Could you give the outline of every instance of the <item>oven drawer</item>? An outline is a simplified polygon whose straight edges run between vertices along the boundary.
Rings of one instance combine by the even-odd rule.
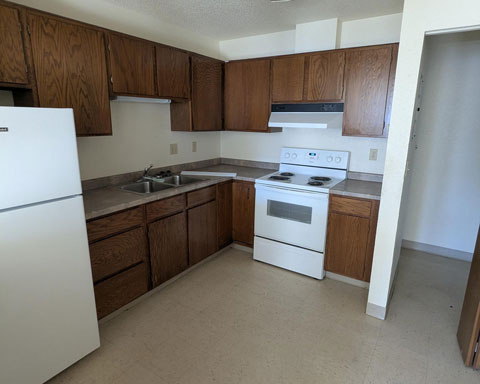
[[[325,247],[326,229],[328,210],[328,194],[324,193],[304,191],[260,185],[256,184],[255,213],[255,235],[264,238],[279,241],[283,243],[301,247],[318,252],[323,252]]]

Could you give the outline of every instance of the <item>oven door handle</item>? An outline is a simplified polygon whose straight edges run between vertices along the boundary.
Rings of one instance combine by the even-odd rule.
[[[309,198],[316,198],[320,200],[328,200],[329,194],[320,192],[315,192],[304,190],[290,188],[286,188],[274,186],[270,186],[259,184],[255,184],[255,190],[269,192],[267,191],[281,192],[289,194],[289,195],[304,196],[308,195]]]

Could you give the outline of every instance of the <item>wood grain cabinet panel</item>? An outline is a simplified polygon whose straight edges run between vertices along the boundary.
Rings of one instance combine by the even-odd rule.
[[[384,137],[385,119],[393,50],[392,44],[372,47],[348,49],[346,53],[345,82],[345,100],[343,126],[343,135],[354,136]]]
[[[105,278],[115,274],[140,262],[146,261],[147,253],[146,235],[143,228],[138,228],[107,239],[99,241],[90,245],[90,256],[92,269],[93,279],[95,283]]]
[[[215,199],[216,197],[216,187],[214,186],[210,186],[212,187],[208,187],[200,189],[187,193],[187,206],[189,207],[193,207],[200,204],[208,202]]]
[[[193,131],[218,131],[223,129],[223,72],[224,64],[217,60],[201,57],[192,57],[192,107]]]
[[[173,196],[173,197],[154,202],[146,205],[146,209],[147,221],[151,221],[177,213],[184,210],[186,203],[186,199],[185,194],[181,194],[183,195]]]
[[[161,97],[170,98],[181,98],[190,99],[190,59],[189,54],[177,49],[169,47],[157,45],[155,48],[156,54],[157,88],[158,95]]]
[[[336,196],[332,196],[330,201],[327,230],[327,237],[325,255],[325,270],[359,280],[370,281],[371,270],[375,240],[378,214],[379,201],[366,199],[348,198]]]
[[[31,13],[28,18],[31,34],[31,39],[40,107],[61,108],[73,108],[74,112],[77,136],[104,135],[111,135],[110,104],[109,100],[104,38],[103,32],[93,28],[89,28],[76,23],[71,24],[61,20]]]
[[[295,55],[291,56],[278,58],[272,60],[272,102],[297,102],[303,100],[304,86],[305,60],[305,56],[301,55]]]
[[[189,264],[193,265],[208,257],[217,251],[217,222],[216,201],[211,202],[188,210],[188,226],[189,248]]]
[[[21,31],[22,27],[20,21],[19,10],[15,8],[2,5],[0,5],[0,32],[1,36],[0,41],[0,83],[23,84],[28,84],[27,67],[23,40]]]
[[[118,274],[95,285],[94,289],[98,320],[102,318],[134,300],[148,291],[148,270],[144,262],[138,265]]]
[[[254,59],[256,60],[235,61],[227,63],[225,67],[225,129],[237,131],[251,131],[268,132],[268,122],[271,110],[270,79],[270,75],[271,59]]]
[[[87,222],[87,233],[89,242],[93,242],[106,237],[111,236],[135,227],[143,225],[143,211],[142,207],[137,207],[132,209],[131,209]]]
[[[217,185],[217,192],[216,196],[217,206],[217,230],[218,248],[221,249],[228,245],[232,242],[232,215],[233,211],[232,190],[233,181],[229,181]]]
[[[331,51],[333,52],[311,54],[306,57],[305,82],[305,95],[304,99],[307,101],[341,101],[343,98],[344,80],[345,60],[345,51]]]
[[[253,182],[235,181],[233,184],[233,241],[252,247],[254,238],[254,226],[255,204],[255,187]]]
[[[143,40],[114,33],[109,33],[109,55],[110,69],[112,84],[112,93],[118,95],[147,96],[153,97],[156,93],[155,86],[155,46],[151,43]]]
[[[162,219],[150,224],[148,228],[149,233],[151,272],[152,283],[154,288],[180,273],[188,268],[188,251],[187,228],[187,222],[186,213],[183,212],[172,216]]]

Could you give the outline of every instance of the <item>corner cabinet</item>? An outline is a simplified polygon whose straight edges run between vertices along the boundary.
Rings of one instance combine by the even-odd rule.
[[[255,59],[251,60],[235,61],[226,63],[225,76],[225,130],[263,132],[268,132],[268,124],[271,108],[270,85],[271,63],[271,59]]]
[[[40,107],[54,108],[73,108],[77,136],[112,135],[105,49],[104,34],[101,30],[87,27],[79,23],[69,22],[53,17],[46,16],[32,12],[28,14],[28,18],[38,94],[38,102]]]
[[[325,270],[355,279],[369,282],[371,273],[378,215],[379,201],[377,200],[362,199],[350,197],[343,197],[332,195],[330,197],[327,231],[327,237],[325,253]]]
[[[343,126],[343,135],[348,136],[387,137],[389,123],[398,48],[398,44],[346,49],[345,80],[345,100]]]
[[[189,54],[178,49],[165,46],[158,45],[155,47],[156,59],[157,91],[158,97],[189,99],[190,97],[190,59]]]

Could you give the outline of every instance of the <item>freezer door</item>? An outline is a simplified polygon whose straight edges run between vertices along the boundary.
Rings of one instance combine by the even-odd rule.
[[[8,107],[0,107],[0,210],[74,195],[81,194],[81,188],[73,113],[73,109],[52,109]]]
[[[92,351],[99,347],[99,337],[82,197],[78,196],[63,200],[0,212],[0,383],[22,384],[43,383]]]

